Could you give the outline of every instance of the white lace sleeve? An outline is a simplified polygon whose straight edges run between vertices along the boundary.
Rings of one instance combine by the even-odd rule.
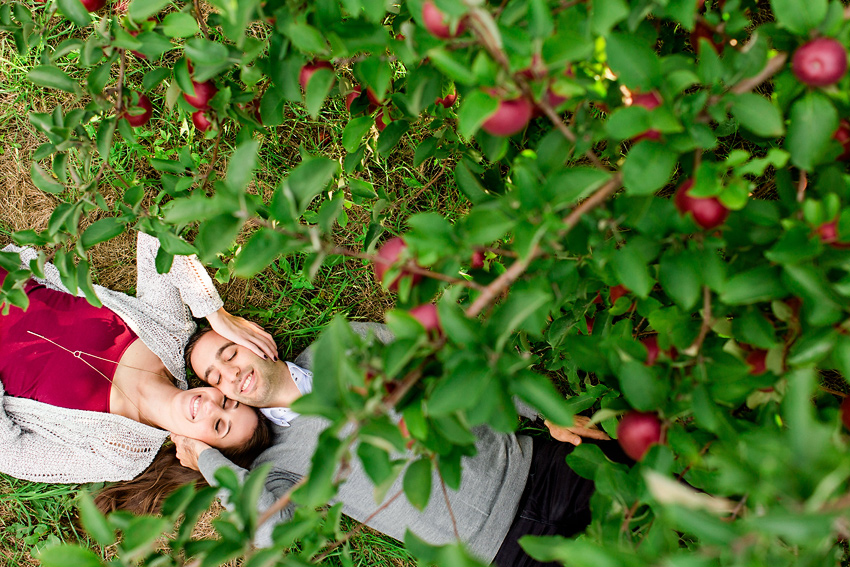
[[[154,237],[140,232],[137,239],[137,297],[149,304],[159,306],[173,304],[176,298],[189,307],[193,315],[199,318],[207,316],[222,307],[223,303],[206,270],[196,256],[175,256],[171,270],[165,274],[159,274],[156,269],[155,262],[160,242]]]

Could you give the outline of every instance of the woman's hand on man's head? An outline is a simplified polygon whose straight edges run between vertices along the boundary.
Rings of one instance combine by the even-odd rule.
[[[278,354],[276,345],[272,336],[258,325],[241,317],[232,315],[222,308],[206,317],[214,331],[223,337],[239,345],[246,347],[260,357],[277,361]]]
[[[198,459],[201,453],[205,450],[212,448],[204,442],[195,439],[173,433],[169,436],[176,446],[176,454],[182,466],[195,470],[199,470]]]

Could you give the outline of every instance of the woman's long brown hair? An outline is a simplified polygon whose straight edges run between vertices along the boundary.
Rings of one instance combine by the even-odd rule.
[[[177,457],[175,446],[170,443],[163,446],[147,469],[134,479],[120,482],[107,486],[95,496],[95,504],[104,513],[119,510],[127,510],[137,515],[158,513],[166,497],[182,485],[194,481],[197,488],[208,485],[200,472],[181,465]],[[258,413],[258,425],[250,440],[237,448],[220,451],[235,464],[248,469],[256,457],[271,444],[272,438],[271,429],[266,418]]]

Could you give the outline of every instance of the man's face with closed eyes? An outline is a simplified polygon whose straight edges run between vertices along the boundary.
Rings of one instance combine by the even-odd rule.
[[[251,350],[232,342],[213,331],[208,331],[196,343],[190,354],[190,362],[193,370],[203,381],[218,389],[230,399],[255,407],[277,407],[276,401],[283,387],[281,376],[283,361],[274,362],[257,356]]]

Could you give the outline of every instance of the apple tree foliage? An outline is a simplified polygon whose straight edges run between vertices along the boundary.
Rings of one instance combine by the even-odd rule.
[[[417,507],[443,495],[429,473],[436,466],[449,490],[459,483],[461,457],[473,451],[472,427],[482,424],[507,432],[517,427],[512,397],[528,402],[556,423],[569,424],[574,414],[584,413],[615,437],[619,418],[634,411],[657,415],[663,436],[633,468],[610,462],[590,443],[576,448],[568,463],[596,482],[591,527],[578,539],[528,538],[522,542],[533,556],[570,565],[835,565],[850,534],[850,456],[837,393],[823,390],[823,376],[850,376],[850,191],[845,161],[850,153],[850,79],[837,60],[826,64],[837,77],[814,84],[791,65],[795,51],[814,39],[831,38],[824,57],[840,57],[850,42],[849,14],[838,0],[736,0],[432,1],[447,30],[433,34],[425,26],[422,0],[211,1],[208,16],[183,0],[132,0],[89,13],[78,0],[6,1],[0,8],[0,25],[21,52],[47,45],[27,76],[36,85],[75,94],[79,103],[28,117],[45,140],[32,157],[33,184],[60,199],[46,230],[17,232],[14,241],[44,250],[31,272],[38,274],[48,258],[58,266],[67,287],[93,297],[87,256],[92,246],[131,229],[155,234],[162,244],[157,267],[167,271],[175,254],[196,253],[222,276],[250,277],[288,254],[307,254],[310,273],[347,255],[371,258],[385,237],[386,191],[362,178],[369,160],[389,155],[403,139],[417,146],[411,167],[436,163],[468,201],[468,211],[452,223],[433,211],[407,217],[402,259],[386,270],[385,283],[398,279],[398,306],[386,318],[399,340],[387,347],[362,340],[337,321],[322,334],[314,394],[298,402],[298,411],[328,416],[336,432],[353,423],[350,437],[322,436],[311,476],[291,495],[302,511],[277,533],[272,551],[250,551],[250,534],[258,519],[251,502],[262,479],[258,474],[242,487],[227,474],[220,481],[238,494],[236,510],[219,523],[220,541],[190,542],[187,529],[212,494],[180,491],[160,518],[102,517],[84,500],[81,517],[95,540],[108,545],[121,529],[118,563],[181,564],[180,549],[210,565],[245,554],[249,565],[298,565],[317,560],[338,537],[339,506],[316,512],[334,493],[334,461],[359,458],[379,488],[403,474],[405,496]],[[343,160],[305,153],[292,171],[276,171],[279,181],[270,201],[248,191],[265,136],[275,136],[288,106],[303,105],[314,118],[329,98],[351,94]],[[209,173],[189,150],[168,157],[147,152],[123,114],[143,116],[142,93],[153,102],[155,121],[196,112],[183,96],[212,80],[207,140],[227,170],[223,179]],[[109,206],[98,185],[118,146],[149,161],[147,177],[122,180],[123,200]],[[340,250],[331,239],[333,226],[352,202],[371,210],[361,250]],[[460,545],[433,549],[410,535],[405,544],[427,564],[476,565]],[[26,304],[16,258],[2,255],[0,263],[11,270],[0,298],[16,306]],[[436,298],[441,332],[427,333],[407,311]],[[170,527],[186,511],[170,557],[155,559],[153,535]],[[98,565],[85,549],[69,547],[42,555],[46,565],[60,565],[67,554]],[[413,450],[398,460],[408,441],[386,412],[392,407],[403,415]],[[70,24],[79,28],[72,38],[51,45],[51,29]],[[128,58],[144,55],[151,70],[128,75]],[[696,209],[710,200],[718,218],[695,222]],[[808,53],[806,76],[818,75],[818,53]],[[232,242],[250,221],[250,239],[238,248]],[[278,552],[296,541],[301,546],[285,557]],[[671,197],[685,183],[689,198]],[[433,102],[456,93],[456,104]],[[226,133],[234,149],[217,144]]]

